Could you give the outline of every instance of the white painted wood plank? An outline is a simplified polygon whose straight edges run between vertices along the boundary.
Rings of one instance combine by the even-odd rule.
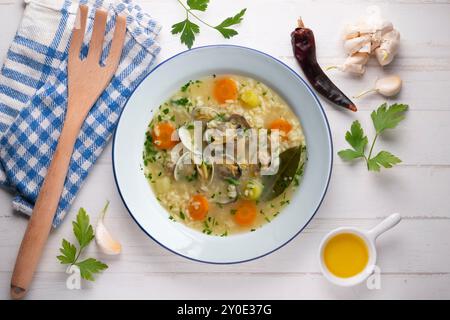
[[[61,273],[36,273],[35,281],[27,297],[29,299],[175,299],[179,300],[194,299],[341,299],[450,299],[450,275],[446,274],[429,276],[425,275],[381,275],[381,290],[368,290],[364,284],[351,288],[342,288],[334,286],[326,281],[320,274],[267,274],[257,275],[244,273],[235,275],[221,274],[203,274],[199,275],[185,274],[154,274],[150,273],[136,274],[105,274],[93,283],[84,283],[83,290],[66,290],[65,285],[65,275]],[[0,299],[7,298],[9,283],[9,274],[0,272]]]

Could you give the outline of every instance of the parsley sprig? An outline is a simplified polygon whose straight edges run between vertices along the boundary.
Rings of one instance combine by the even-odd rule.
[[[371,117],[376,133],[371,145],[368,156],[366,156],[365,150],[368,143],[368,139],[363,130],[358,120],[354,121],[351,126],[350,131],[346,132],[345,138],[352,148],[339,151],[338,154],[343,160],[349,161],[360,158],[364,158],[367,164],[368,171],[380,171],[381,166],[385,168],[390,168],[402,161],[399,158],[387,151],[380,151],[376,156],[372,156],[374,146],[379,136],[387,129],[394,129],[405,117],[405,112],[408,108],[408,105],[402,104],[393,104],[388,107],[386,103],[384,103],[376,110],[371,113]]]
[[[247,9],[243,9],[235,15],[224,20],[219,24],[215,26],[208,23],[201,19],[194,11],[198,11],[205,12],[208,6],[210,0],[188,0],[185,5],[181,0],[177,0],[180,5],[186,10],[186,19],[173,25],[171,31],[173,35],[180,34],[180,38],[181,42],[191,49],[195,40],[196,34],[200,34],[200,27],[189,19],[191,16],[208,27],[216,30],[221,33],[224,38],[228,39],[238,34],[238,32],[230,27],[240,23]]]
[[[93,275],[108,268],[107,265],[93,258],[88,258],[79,262],[80,256],[84,250],[91,242],[94,238],[94,233],[92,225],[90,224],[89,217],[84,209],[80,208],[75,221],[72,222],[73,228],[73,232],[78,242],[79,248],[65,239],[62,240],[62,245],[59,250],[61,254],[57,258],[61,264],[76,265],[80,270],[80,274],[83,279],[94,281]]]

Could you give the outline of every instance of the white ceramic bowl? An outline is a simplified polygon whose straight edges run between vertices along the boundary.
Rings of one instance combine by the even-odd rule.
[[[123,111],[115,134],[113,148],[113,169],[119,192],[126,207],[137,224],[154,240],[172,252],[193,260],[212,263],[235,263],[247,261],[269,254],[289,242],[307,225],[318,209],[327,190],[332,168],[332,142],[328,122],[318,99],[302,78],[286,65],[274,58],[264,53],[244,47],[224,45],[216,45],[193,49],[179,54],[160,64],[145,78],[132,95]],[[153,115],[151,111],[156,108],[188,81],[209,75],[225,73],[240,74],[260,80],[279,93],[294,110],[301,122],[306,138],[308,158],[303,179],[290,202],[276,219],[253,232],[225,237],[209,236],[168,219],[168,214],[155,197],[142,171],[142,154],[146,128]]]

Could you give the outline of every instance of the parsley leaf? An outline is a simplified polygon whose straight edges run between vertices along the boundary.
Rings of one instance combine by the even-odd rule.
[[[59,249],[62,255],[57,256],[57,259],[60,260],[61,264],[72,264],[75,262],[76,258],[76,254],[77,250],[75,246],[65,239],[63,239],[62,242],[62,247]]]
[[[363,154],[366,146],[368,142],[368,138],[364,134],[364,132],[358,120],[354,121],[351,127],[350,131],[347,131],[345,138],[348,143],[352,146],[355,151],[360,153]]]
[[[377,133],[378,134],[382,133],[385,129],[392,129],[396,127],[400,121],[405,118],[404,112],[408,109],[408,105],[402,104],[394,104],[388,107],[386,103],[382,104],[377,110],[372,112],[371,115],[372,120]]]
[[[172,28],[171,33],[175,35],[176,34],[180,33],[184,30],[185,26],[186,20],[184,20],[180,22],[172,25]]]
[[[94,238],[94,234],[93,229],[89,222],[89,217],[86,212],[84,208],[80,208],[75,221],[72,222],[73,226],[73,231],[77,239],[81,249],[87,246]]]
[[[187,3],[187,4],[191,10],[206,11],[207,7],[209,3],[209,0],[188,0]]]
[[[241,23],[239,22],[241,22],[246,11],[246,9],[242,9],[239,13],[232,17],[227,18],[214,28],[217,30],[222,34],[224,38],[228,39],[238,34],[239,33],[235,30],[228,27]]]
[[[90,281],[94,281],[93,274],[98,273],[108,268],[109,267],[105,264],[93,258],[88,258],[88,259],[75,263],[75,265],[79,267],[81,276],[83,278]]]
[[[400,163],[401,161],[399,158],[390,153],[386,151],[380,151],[376,156],[368,160],[368,169],[371,171],[380,171],[380,166],[382,166],[385,168],[390,168],[394,165]]]
[[[204,12],[208,9],[209,0],[187,0],[186,4],[180,0],[177,0],[179,4],[183,7],[186,12],[186,19],[180,22],[173,24],[171,32],[173,35],[180,34],[181,43],[185,44],[190,50],[195,42],[196,35],[200,33],[200,27],[191,21],[189,17],[192,17],[206,26],[216,30],[221,33],[224,38],[228,39],[238,34],[238,32],[230,27],[240,23],[243,19],[246,9],[242,9],[239,13],[222,21],[219,25],[215,26],[201,19],[194,11],[200,11]]]
[[[173,25],[172,28],[172,34],[177,34],[181,32],[181,36],[180,38],[182,43],[186,45],[189,49],[192,47],[195,40],[195,34],[197,34],[201,31],[198,25],[192,22],[187,18],[187,19],[179,23]]]
[[[380,151],[376,156],[372,157],[372,154],[375,143],[379,135],[387,129],[394,129],[405,117],[405,112],[408,108],[408,106],[403,104],[394,104],[388,107],[386,103],[384,103],[376,110],[371,113],[372,121],[376,131],[376,134],[372,142],[368,156],[366,156],[365,151],[368,141],[360,124],[357,120],[353,122],[350,131],[346,132],[345,139],[353,149],[347,149],[339,151],[338,154],[342,159],[348,161],[363,157],[366,161],[368,170],[379,172],[381,167],[387,168],[391,168],[402,161],[399,158],[387,151]]]
[[[57,256],[57,258],[61,264],[76,265],[80,270],[81,277],[87,280],[94,281],[93,274],[97,273],[109,267],[107,265],[93,258],[89,258],[79,262],[78,259],[83,251],[91,242],[94,238],[94,233],[93,228],[89,221],[89,217],[84,208],[80,208],[77,215],[76,220],[72,222],[73,226],[73,232],[79,244],[79,250],[76,246],[65,239],[62,240],[62,244],[59,250],[61,254]]]
[[[348,149],[338,152],[338,154],[342,159],[347,160],[352,160],[357,158],[361,158],[365,156],[364,154],[365,148],[368,142],[367,135],[366,137],[360,123],[356,119],[352,124],[350,131],[347,131],[345,138],[348,143],[354,148],[352,149]]]
[[[351,149],[346,149],[338,152],[338,154],[343,160],[347,160],[347,161],[355,159],[364,157],[364,154],[362,154],[358,152]]]

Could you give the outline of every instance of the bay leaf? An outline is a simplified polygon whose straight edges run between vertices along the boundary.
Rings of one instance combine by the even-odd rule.
[[[303,149],[300,145],[286,150],[279,155],[280,159],[279,166],[277,173],[273,175],[266,175],[262,176],[262,181],[264,188],[262,195],[260,199],[264,201],[269,201],[279,196],[287,189],[294,179],[299,165]]]

